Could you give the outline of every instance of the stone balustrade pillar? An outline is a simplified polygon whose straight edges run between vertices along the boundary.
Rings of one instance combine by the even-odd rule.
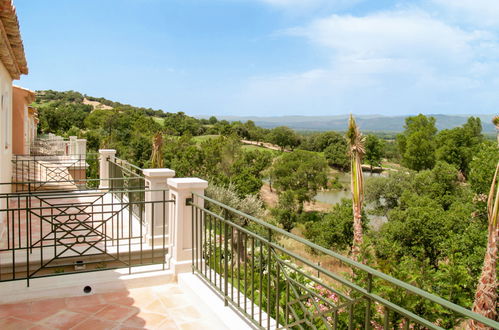
[[[170,240],[171,244],[169,250],[170,267],[175,274],[191,271],[191,265],[193,256],[192,245],[192,206],[188,205],[187,200],[193,198],[193,203],[200,206],[204,206],[204,200],[191,194],[195,193],[204,196],[204,192],[208,185],[207,181],[197,178],[172,178],[167,180],[169,190],[170,198],[175,201],[174,207],[171,208],[170,217],[171,221],[169,226]]]
[[[70,156],[76,155],[77,153],[77,136],[69,136],[68,150],[66,150],[66,154]]]
[[[99,174],[100,182],[99,189],[107,189],[110,187],[109,172],[109,164],[108,160],[114,161],[115,159],[116,150],[112,149],[99,149]]]
[[[175,171],[165,168],[160,168],[158,169],[143,169],[146,186],[145,191],[145,209],[146,241],[148,241],[151,246],[154,241],[154,245],[161,245],[163,241],[163,236],[168,235],[169,219],[169,209],[173,207],[172,203],[162,202],[169,199],[167,179],[175,177]]]

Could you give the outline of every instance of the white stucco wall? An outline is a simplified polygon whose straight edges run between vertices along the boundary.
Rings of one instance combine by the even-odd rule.
[[[12,79],[1,61],[0,64],[0,182],[11,182],[12,165],[11,163],[12,155]],[[6,186],[0,185],[0,193],[10,191],[10,187]],[[1,101],[3,96],[3,102]]]

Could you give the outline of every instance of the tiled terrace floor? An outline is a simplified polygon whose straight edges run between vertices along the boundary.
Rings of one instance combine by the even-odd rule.
[[[197,306],[194,301],[175,284],[167,284],[165,285],[98,294],[92,294],[76,297],[42,300],[0,305],[0,329],[4,330],[15,329],[88,329],[92,330],[105,329],[220,329],[226,328],[220,321]]]

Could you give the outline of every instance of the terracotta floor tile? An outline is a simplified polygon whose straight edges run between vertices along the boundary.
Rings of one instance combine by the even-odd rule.
[[[118,327],[119,323],[104,320],[95,318],[91,317],[83,321],[71,329],[74,330],[96,330],[113,329]]]
[[[88,317],[87,315],[82,314],[64,310],[57,313],[46,319],[42,322],[45,326],[53,328],[62,329],[68,329],[76,325]]]
[[[17,330],[28,329],[34,325],[32,322],[30,322],[12,317],[6,317],[8,318],[4,318],[0,319],[0,329],[5,330]]]
[[[159,314],[141,311],[140,313],[129,318],[125,321],[123,323],[124,326],[140,327],[148,329],[159,329],[159,326],[166,321],[172,321],[169,317]]]
[[[117,304],[130,306],[133,305],[133,304],[135,300],[131,297],[129,296],[129,292],[127,291],[118,291],[116,292],[112,292],[100,294],[102,300],[107,303],[117,303]]]
[[[56,309],[51,311],[33,312],[29,312],[22,315],[15,316],[18,318],[31,322],[36,322],[41,321],[52,316],[52,315],[56,314],[61,310],[57,309]]]
[[[53,328],[48,327],[41,325],[36,325],[33,327],[28,329],[31,330],[53,330]]]
[[[52,299],[37,301],[33,301],[31,304],[31,311],[34,312],[46,312],[55,311],[66,308],[66,302],[65,298],[58,298],[56,299]]]
[[[101,300],[99,295],[95,295],[91,295],[79,296],[66,298],[66,305],[70,308],[78,307],[82,307],[94,305],[98,305],[103,303]]]
[[[30,311],[31,305],[31,303],[27,302],[29,303],[9,304],[0,305],[0,317],[4,317],[21,315],[25,314]]]
[[[122,306],[118,305],[108,305],[97,313],[96,312],[95,317],[106,320],[117,321],[122,321],[136,314],[140,311],[138,308]]]
[[[72,307],[68,307],[67,310],[78,313],[87,314],[91,315],[96,313],[108,306],[107,304],[96,304],[94,305],[84,306],[82,307],[78,306]]]

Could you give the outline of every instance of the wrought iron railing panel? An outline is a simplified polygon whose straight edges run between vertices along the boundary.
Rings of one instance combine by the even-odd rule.
[[[142,174],[142,169],[124,160],[117,158],[113,160],[108,160],[109,164],[109,177],[114,179],[110,181],[110,188],[112,193],[121,200],[130,201],[132,206],[132,212],[137,216],[141,216],[144,212],[144,204],[135,202],[145,201],[145,180]]]
[[[117,199],[114,194],[143,193],[143,190],[114,190],[112,195],[108,190],[96,189],[70,192],[58,191],[0,194],[0,219],[4,219],[0,226],[0,281],[6,281],[24,279],[28,281],[33,278],[65,274],[84,271],[93,271],[140,266],[158,264],[166,267],[167,240],[155,241],[148,236],[143,213],[136,215],[129,211],[136,206],[142,208],[146,205],[158,205],[166,210],[173,201],[168,199],[167,191],[156,191],[164,197],[156,201],[133,200]],[[166,228],[166,211],[148,219],[152,227],[159,224]]]
[[[204,207],[192,202],[192,239],[193,257],[192,270],[199,275],[224,298],[226,305],[231,304],[259,328],[314,329],[391,329],[395,328],[438,329],[464,326],[467,319],[474,319],[493,328],[499,328],[499,323],[484,317],[427,292],[308,241],[300,237],[204,196],[195,194],[193,198],[204,201]],[[310,260],[303,254],[304,250],[329,256],[337,262],[336,267],[345,271],[333,271]],[[389,287],[398,299],[390,299],[380,290],[380,286]],[[292,252],[280,244],[285,239],[300,247]],[[435,315],[420,314],[418,305],[433,309]],[[407,306],[404,302],[409,297],[418,300],[416,307]],[[442,320],[443,315],[448,318],[446,325]]]
[[[14,155],[12,161],[12,182],[8,184],[12,185],[12,191],[18,192],[48,190],[72,190],[81,189],[87,187],[94,187],[98,185],[95,181],[98,164],[98,154],[88,154],[65,156],[45,156],[23,155]]]

